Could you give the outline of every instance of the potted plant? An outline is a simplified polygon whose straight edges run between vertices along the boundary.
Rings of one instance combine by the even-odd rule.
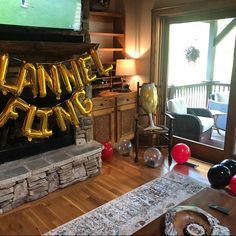
[[[193,46],[189,46],[185,51],[185,56],[188,62],[190,63],[192,63],[190,62],[195,63],[200,56],[200,52],[198,48],[197,50],[197,48]]]

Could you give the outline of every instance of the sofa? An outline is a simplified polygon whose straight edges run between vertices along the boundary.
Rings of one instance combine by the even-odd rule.
[[[208,109],[202,108],[188,108],[186,103],[184,99],[180,99],[174,98],[176,99],[172,99],[167,102],[167,108],[169,113],[175,118],[173,122],[173,134],[184,138],[200,142],[206,142],[211,138],[212,130],[212,129],[214,125],[214,120],[212,117],[211,113]]]
[[[211,94],[209,99],[208,102],[208,109],[210,110],[219,111],[224,113],[226,114],[219,115],[215,121],[217,128],[225,131],[226,130],[226,126],[228,107],[229,93],[228,91],[226,92],[218,92]]]

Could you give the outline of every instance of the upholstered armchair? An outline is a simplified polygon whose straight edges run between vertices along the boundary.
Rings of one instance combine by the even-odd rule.
[[[175,117],[175,119],[173,122],[173,134],[178,136],[192,140],[201,142],[205,142],[211,138],[212,130],[212,128],[214,124],[214,120],[209,110],[204,108],[188,108],[184,99],[172,99],[168,101],[167,105],[168,111],[171,115]]]
[[[219,111],[226,114],[222,114],[218,116],[215,122],[218,129],[225,130],[226,130],[226,122],[227,118],[228,106],[229,92],[216,92],[218,93],[211,94],[210,98],[208,101],[208,107],[210,110]]]

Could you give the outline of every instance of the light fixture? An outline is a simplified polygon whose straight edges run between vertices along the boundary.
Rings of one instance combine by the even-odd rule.
[[[131,76],[136,74],[136,70],[135,59],[118,59],[116,62],[116,75],[119,76]]]
[[[116,76],[121,76],[122,82],[122,89],[126,89],[125,88],[129,90],[129,85],[125,85],[126,81],[126,76],[131,76],[136,75],[136,66],[135,59],[118,59],[116,62]]]

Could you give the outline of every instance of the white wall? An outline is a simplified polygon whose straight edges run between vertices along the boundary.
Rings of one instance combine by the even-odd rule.
[[[140,81],[147,82],[151,79],[149,78],[150,66],[150,58],[151,36],[151,10],[154,6],[155,0],[123,0],[122,6],[120,0],[117,0],[117,8],[123,10],[125,17],[125,29],[126,37],[125,42],[126,54],[127,58],[136,58],[137,72],[137,76],[132,77],[128,78],[131,85],[131,89],[135,90],[137,80]]]
[[[127,57],[137,58],[137,72],[138,76],[130,78],[131,83],[131,87],[135,86],[137,78],[142,80],[144,82],[150,82],[150,67],[153,65],[150,65],[150,60],[151,38],[151,10],[157,7],[170,6],[183,3],[196,2],[214,2],[214,0],[116,0],[116,8],[119,11],[124,13],[126,18],[126,49]]]

